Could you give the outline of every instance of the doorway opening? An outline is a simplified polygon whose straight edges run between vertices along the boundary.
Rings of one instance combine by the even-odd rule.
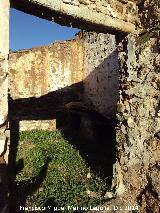
[[[107,41],[103,40],[98,49],[96,46],[97,40],[96,36],[91,33],[86,40],[80,36],[70,41],[64,41],[64,40],[73,38],[75,33],[80,31],[77,29],[69,29],[63,26],[61,32],[58,24],[55,24],[56,31],[52,28],[47,27],[54,24],[43,20],[40,21],[47,23],[46,29],[43,23],[39,24],[39,18],[32,17],[34,20],[30,20],[31,17],[13,9],[11,11],[11,50],[18,52],[10,53],[10,86],[9,109],[11,136],[10,168],[14,170],[11,179],[15,181],[16,174],[22,170],[25,165],[23,159],[19,159],[18,164],[16,161],[16,155],[19,150],[19,131],[21,121],[26,120],[25,126],[30,125],[29,121],[35,121],[32,125],[37,125],[36,122],[40,120],[56,120],[55,128],[59,129],[65,138],[80,155],[90,168],[87,173],[76,177],[79,182],[83,181],[82,188],[85,190],[87,206],[92,199],[97,201],[93,204],[98,204],[97,200],[101,203],[105,201],[105,191],[109,189],[112,181],[113,171],[113,166],[115,159],[115,131],[113,123],[94,109],[90,108],[83,107],[85,85],[87,85],[87,92],[90,96],[93,90],[97,97],[102,97],[106,90],[106,82],[117,81],[117,77],[115,72],[116,66],[112,66],[111,61],[116,59],[115,51],[112,52],[112,46],[110,53],[100,54],[106,51],[105,46],[113,39],[105,37]],[[23,208],[26,203],[26,200],[29,195],[28,192],[34,194],[35,190],[42,190],[40,186],[44,180],[50,161],[51,160],[45,157],[42,164],[37,177],[36,175],[33,179],[22,181],[18,186],[16,182],[11,185],[13,210],[18,205],[14,206],[13,201],[16,196],[15,192],[20,193],[20,195],[24,195],[20,201]],[[61,202],[57,202],[55,195],[51,194],[46,200],[46,205],[54,205],[59,206]],[[23,145],[24,141],[22,139],[22,147],[23,151],[28,148],[37,152],[35,144],[32,144],[32,140],[29,135],[30,141],[27,146]],[[19,30],[17,35],[13,26],[12,17],[15,19],[17,16],[22,26],[18,25]],[[82,205],[83,196],[76,194],[76,200],[74,204]],[[43,137],[43,133],[37,133],[33,131],[31,134],[36,137]],[[27,17],[32,23],[31,30],[27,29]],[[74,103],[68,110],[67,104],[73,102],[79,106],[75,109]],[[90,68],[90,72],[84,80],[84,66],[87,72]],[[97,65],[94,65],[95,57],[100,57]],[[68,168],[63,168],[59,165],[61,169],[56,172],[63,172]],[[99,105],[99,101],[94,96],[94,102]],[[70,173],[66,181],[70,185]],[[109,92],[113,84],[109,82]],[[62,40],[54,44],[49,44],[55,42],[55,40]],[[49,40],[44,40],[47,34]],[[19,14],[25,16],[20,19]],[[107,99],[101,98],[105,103]],[[27,49],[28,50],[18,51],[16,50]],[[86,53],[88,58],[84,60]],[[49,123],[43,123],[43,127]],[[75,187],[75,183],[73,183],[73,190]],[[85,44],[84,50],[84,42],[90,42]],[[90,63],[94,66],[89,67]],[[86,186],[86,183],[92,184]],[[57,38],[58,34],[61,38]],[[47,140],[45,136],[43,140]],[[75,157],[70,155],[69,158],[74,157]],[[32,200],[34,196],[29,198]],[[83,179],[87,180],[84,183]],[[38,43],[43,41],[45,43]],[[27,188],[31,190],[26,191]],[[22,30],[23,26],[25,30]],[[81,194],[81,191],[77,193]],[[64,199],[67,199],[67,195]]]

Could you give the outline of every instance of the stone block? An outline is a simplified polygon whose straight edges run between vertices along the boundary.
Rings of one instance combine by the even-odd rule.
[[[0,157],[3,153],[4,155],[6,143],[6,136],[4,134],[0,134]]]

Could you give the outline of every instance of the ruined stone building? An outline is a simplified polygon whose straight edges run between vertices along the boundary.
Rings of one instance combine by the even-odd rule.
[[[54,115],[60,106],[72,101],[82,101],[103,115],[112,119],[116,118],[116,156],[113,168],[113,175],[112,186],[115,196],[107,205],[122,206],[138,206],[140,210],[126,210],[126,212],[155,212],[159,213],[160,195],[160,108],[159,102],[160,94],[160,36],[159,32],[160,26],[160,4],[159,0],[55,0],[0,0],[0,7],[0,127],[0,163],[0,170],[5,169],[8,162],[10,140],[9,135],[10,127],[9,123],[10,115],[13,120],[20,120],[20,130],[37,128],[54,129],[57,125]],[[72,40],[59,42],[46,46],[15,52],[9,53],[9,13],[10,7],[63,25],[77,27],[83,30]],[[27,99],[33,102],[40,99],[48,101],[52,105],[52,109],[43,119],[39,118],[24,104]],[[26,117],[25,107],[17,113],[14,107],[10,107],[8,116],[8,102],[15,102],[16,107],[26,106],[30,113],[30,118]],[[1,177],[2,183],[7,185],[6,178]],[[1,200],[7,200],[5,193]],[[61,100],[57,97],[61,94]],[[42,110],[47,110],[47,106]]]

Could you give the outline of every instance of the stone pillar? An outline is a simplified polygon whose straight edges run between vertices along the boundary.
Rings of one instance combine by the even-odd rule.
[[[4,213],[8,212],[7,197],[8,187],[7,174],[8,152],[8,148],[9,140],[7,131],[8,125],[8,66],[9,44],[9,15],[10,1],[8,0],[1,0],[0,3],[0,212],[4,212]]]
[[[1,28],[0,37],[0,156],[4,156],[5,152],[6,145],[7,141],[6,131],[7,127],[8,107],[8,64],[9,44],[9,12],[10,4],[9,0],[1,0],[0,3],[0,30]]]
[[[117,161],[115,165],[114,176],[116,195],[122,199],[126,206],[138,206],[138,211],[134,212],[141,212],[145,213],[150,212],[159,213],[160,187],[159,185],[160,181],[160,162],[159,158],[160,154],[160,106],[159,102],[160,92],[159,82],[160,78],[160,54],[158,46],[159,34],[155,24],[155,30],[150,27],[150,31],[146,31],[145,38],[143,34],[131,34],[122,39],[118,44],[120,71],[120,95],[117,110],[117,118],[118,122],[117,131]],[[156,13],[154,14],[152,21],[154,21],[154,16],[156,17]],[[143,18],[140,24],[143,24]],[[150,19],[150,13],[148,15]]]

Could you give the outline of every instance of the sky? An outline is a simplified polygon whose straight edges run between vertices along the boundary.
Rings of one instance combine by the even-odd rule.
[[[10,49],[13,51],[24,49],[27,49],[32,47],[39,46],[47,45],[56,41],[63,40],[65,40],[73,38],[74,36],[79,30],[74,28],[71,28],[59,25],[55,23],[33,16],[24,13],[16,10],[15,9],[11,9],[10,14]]]

